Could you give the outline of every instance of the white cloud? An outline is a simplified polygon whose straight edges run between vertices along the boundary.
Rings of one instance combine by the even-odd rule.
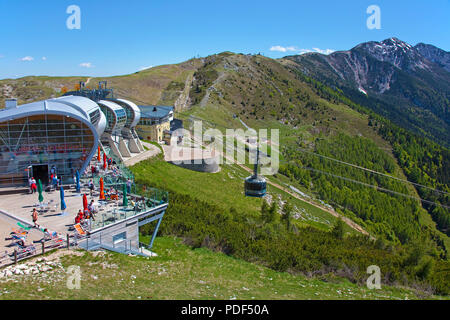
[[[42,57],[42,60],[45,61],[47,60],[47,57],[43,56],[45,57]]]
[[[277,45],[278,46],[272,46],[270,49],[270,51],[287,52],[290,51],[295,51],[299,50],[297,48],[293,46],[285,47]]]
[[[313,52],[315,52],[323,54],[328,55],[336,51],[332,49],[323,49],[317,48],[313,48],[311,49],[300,49],[299,52],[301,54]]]
[[[326,55],[333,53],[336,50],[330,49],[324,49],[324,50],[317,48],[313,48],[315,51]]]
[[[84,62],[86,63],[82,63],[78,66],[82,67],[87,68],[92,68],[94,67],[91,62]]]
[[[300,49],[299,52],[301,54],[312,52],[315,52],[313,50],[309,49]]]
[[[154,66],[146,66],[148,67],[143,67],[139,68],[139,71],[141,71],[152,68]]]
[[[299,54],[302,54],[311,52],[315,52],[327,55],[332,53],[336,50],[328,49],[313,48],[311,49],[299,49],[295,46],[291,46],[285,47],[277,45],[278,46],[272,46],[269,51],[274,51],[286,53],[287,52],[295,52]]]
[[[27,56],[20,59],[22,61],[33,61],[34,59],[34,58],[30,56]]]

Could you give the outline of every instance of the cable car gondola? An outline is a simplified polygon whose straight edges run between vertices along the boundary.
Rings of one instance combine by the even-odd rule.
[[[254,171],[253,175],[245,179],[245,196],[256,197],[260,198],[265,196],[266,192],[266,184],[267,186],[266,179],[262,176],[258,175],[259,155],[260,151],[258,146],[256,153],[257,153],[256,158],[256,162],[254,166]]]

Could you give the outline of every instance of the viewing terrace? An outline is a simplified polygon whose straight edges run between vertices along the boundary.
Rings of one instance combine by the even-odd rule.
[[[32,212],[35,207],[38,211],[37,228],[30,228],[24,244],[30,246],[34,245],[39,252],[41,240],[45,237],[44,230],[47,229],[52,235],[55,231],[64,242],[75,242],[81,247],[87,249],[95,249],[101,247],[124,253],[142,254],[143,250],[151,248],[168,203],[168,195],[166,191],[135,184],[133,174],[115,157],[106,155],[117,163],[104,167],[102,163],[97,163],[97,157],[91,160],[92,165],[99,167],[99,171],[95,173],[87,172],[80,176],[80,190],[76,189],[76,184],[63,185],[66,210],[61,210],[61,193],[60,188],[45,188],[42,193],[43,201],[39,202],[37,193],[31,194],[28,189],[2,190],[0,206],[0,216],[11,222],[1,230],[4,234],[0,235],[5,241],[0,242],[0,249],[2,253],[6,251],[10,254],[20,246],[12,239],[7,241],[10,232],[23,226],[27,227],[33,227]],[[151,242],[146,245],[139,243],[139,227],[153,221],[158,221]],[[77,223],[75,219],[80,211],[85,212],[85,206],[92,203],[93,210],[93,218],[86,219],[80,224],[82,235],[79,228],[74,227]],[[91,180],[95,184],[92,193],[88,185]],[[101,198],[100,179],[104,180]]]

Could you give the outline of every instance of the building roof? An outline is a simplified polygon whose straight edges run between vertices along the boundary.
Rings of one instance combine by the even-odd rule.
[[[141,117],[141,111],[139,107],[131,101],[123,99],[111,99],[111,101],[112,101],[127,109],[131,109],[132,111],[133,118],[131,119],[127,119],[130,121],[128,127],[133,128],[137,125]]]
[[[142,105],[138,106],[141,111],[141,118],[158,118],[160,119],[165,117],[169,115],[170,112],[173,112],[174,108],[173,106],[140,106]]]
[[[87,98],[78,96],[67,96],[58,98],[40,101],[27,104],[20,105],[15,108],[0,110],[0,122],[21,118],[23,117],[36,115],[45,113],[71,116],[86,123],[94,128],[99,135],[103,134],[106,124],[106,119],[103,115],[96,125],[91,124],[89,114],[95,110],[99,110],[99,106],[93,101]]]
[[[48,112],[51,113],[64,113],[68,115],[75,115],[88,121],[90,121],[89,112],[98,109],[98,105],[93,101],[83,97],[68,96],[60,98],[45,100],[17,106],[17,108],[7,109],[3,109],[0,113],[0,118],[18,118],[26,116]]]

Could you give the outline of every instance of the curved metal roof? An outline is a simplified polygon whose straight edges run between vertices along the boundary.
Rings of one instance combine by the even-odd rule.
[[[101,100],[97,102],[106,107],[112,111],[123,110],[123,108],[119,105],[118,104],[111,101],[105,100]]]
[[[100,118],[96,126],[99,136],[101,136],[105,130],[107,126],[107,121],[106,117],[102,111],[100,110],[99,109],[100,113]]]
[[[110,128],[108,130],[114,131],[121,130],[124,126],[126,121],[122,122],[121,124],[118,120],[118,114],[121,110],[124,114],[126,119],[126,111],[119,105],[118,104],[111,101],[104,100],[100,100],[99,102],[98,100],[98,104],[105,107],[111,111],[114,115],[115,119],[115,123],[111,124],[109,124]]]
[[[141,111],[141,118],[155,118],[160,119],[169,116],[172,111],[173,114],[173,107],[169,106],[158,106],[154,105],[156,106],[138,106]]]
[[[45,113],[56,114],[61,114],[74,117],[86,123],[93,127],[99,136],[104,132],[106,125],[106,119],[97,103],[85,97],[73,96],[67,96],[58,98],[40,101],[27,104],[20,105],[15,108],[0,110],[0,122],[23,117]],[[98,109],[100,113],[100,118],[97,124],[91,124],[90,114]]]
[[[64,101],[60,101],[57,99],[53,99],[51,100],[47,100],[21,105],[16,108],[6,109],[0,111],[0,121],[5,121],[9,120],[28,116],[33,115],[45,113],[58,114],[63,114],[76,117],[85,122],[90,122],[89,114],[87,113],[86,109],[81,106],[77,105],[64,103]],[[89,104],[93,102],[92,100],[86,99]],[[94,103],[98,109],[100,107]],[[68,105],[71,108],[67,108]]]
[[[96,103],[89,99],[81,97],[76,97],[82,99],[62,99],[60,98],[35,102],[18,106],[17,108],[5,109],[0,111],[0,122],[9,121],[22,118],[36,115],[49,114],[65,116],[71,117],[85,123],[91,130],[94,136],[94,145],[87,159],[91,159],[97,149],[99,137],[103,133],[106,122],[104,116],[95,126],[90,122],[89,112],[95,111],[95,109],[99,109],[99,107]],[[89,161],[86,161],[82,167],[82,172],[87,166]]]
[[[134,128],[139,122],[141,117],[141,113],[140,109],[137,105],[132,102],[128,100],[122,99],[114,99],[116,100],[111,100],[119,104],[125,108],[128,107],[131,109],[132,109],[134,116],[130,125],[129,124],[130,128]]]
[[[65,96],[57,98],[48,100],[49,101],[56,101],[72,107],[79,110],[80,112],[84,113],[87,117],[89,120],[89,114],[99,108],[98,104],[91,100],[87,98],[80,96]]]

